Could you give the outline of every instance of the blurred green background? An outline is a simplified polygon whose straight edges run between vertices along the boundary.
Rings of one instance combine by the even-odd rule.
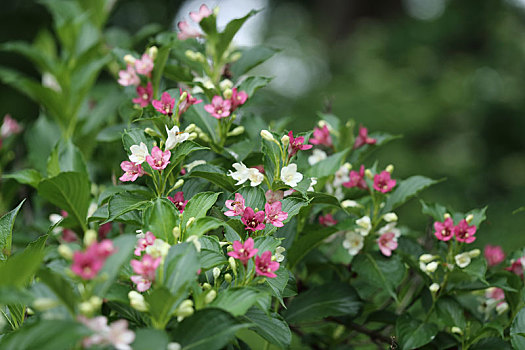
[[[290,117],[290,127],[300,132],[311,129],[317,119],[316,111],[330,111],[344,120],[352,118],[372,130],[404,135],[376,153],[380,166],[395,164],[394,177],[403,178],[416,174],[447,180],[426,191],[422,196],[426,201],[443,203],[460,212],[488,205],[488,220],[479,231],[476,244],[501,244],[508,251],[525,244],[525,213],[512,215],[512,211],[525,204],[525,45],[525,1],[521,0],[408,0],[383,2],[339,0],[335,1],[311,0],[300,1],[254,0],[198,1],[123,0],[117,2],[107,25],[107,36],[114,43],[127,38],[123,33],[135,34],[145,25],[157,23],[164,29],[173,29],[177,21],[203,2],[221,8],[219,23],[243,15],[251,8],[263,9],[236,38],[238,45],[263,43],[282,51],[257,69],[257,73],[276,77],[269,87],[259,92],[252,102],[253,109],[269,120]],[[0,19],[0,43],[12,40],[33,40],[39,29],[51,26],[51,18],[43,6],[34,1],[17,0],[4,3]],[[40,109],[32,101],[5,85],[0,85],[0,116],[8,113],[28,127],[36,120]],[[399,211],[400,222],[422,231],[430,224],[421,213],[418,201],[413,200]],[[0,53],[0,63],[38,78],[30,63],[14,54]],[[113,84],[113,78],[105,72],[99,79]],[[9,167],[16,168],[24,165],[15,158]],[[15,149],[16,154],[24,154],[23,145]],[[134,48],[142,53],[145,41]],[[15,182],[3,182],[0,186],[13,186]],[[15,203],[3,203],[7,208]]]

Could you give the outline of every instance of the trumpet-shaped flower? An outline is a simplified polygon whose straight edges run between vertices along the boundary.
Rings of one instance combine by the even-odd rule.
[[[240,185],[247,181],[248,179],[248,171],[249,169],[241,162],[239,163],[235,163],[231,166],[237,171],[233,172],[229,170],[228,176],[232,177],[233,179],[237,181],[236,185]]]
[[[156,238],[153,233],[148,231],[146,234],[140,234],[140,235],[135,248],[134,255],[139,256],[141,255],[141,252],[146,250],[147,246],[153,245],[155,241]]]
[[[189,25],[187,21],[179,21],[177,25],[180,31],[177,36],[179,40],[186,40],[192,38],[196,38],[202,35],[201,34],[196,28],[195,28]]]
[[[398,245],[397,239],[395,233],[391,232],[386,232],[381,235],[377,240],[378,245],[380,250],[383,255],[387,256],[391,256],[393,250],[397,249]]]
[[[376,139],[368,137],[368,131],[366,127],[360,126],[359,131],[359,133],[355,140],[354,149],[361,147],[366,144],[374,144],[378,141]]]
[[[357,233],[353,231],[349,231],[345,234],[345,238],[343,242],[343,247],[348,250],[349,254],[353,256],[357,255],[360,252],[364,245],[364,237],[360,234]]]
[[[126,70],[123,70],[119,71],[119,76],[118,83],[123,86],[136,86],[140,84],[140,79],[137,74],[134,67],[132,65],[128,64]]]
[[[471,243],[475,241],[476,237],[474,236],[476,232],[476,226],[474,225],[469,225],[465,219],[462,219],[454,229],[454,234],[456,238],[456,240],[460,242]]]
[[[71,267],[73,273],[85,280],[89,280],[94,278],[98,273],[103,266],[105,259],[93,254],[88,251],[85,252],[75,251],[73,255],[73,263]]]
[[[173,149],[176,145],[185,141],[189,138],[189,133],[185,132],[181,132],[178,127],[179,126],[175,126],[174,125],[172,129],[170,129],[169,130],[167,126],[165,126],[168,137],[167,138],[165,146],[165,150],[169,150]]]
[[[271,204],[269,203],[265,203],[266,222],[271,224],[276,227],[281,227],[284,225],[282,221],[283,221],[288,218],[288,213],[282,211],[282,202],[278,201]]]
[[[229,116],[231,112],[231,100],[224,100],[219,96],[217,95],[212,98],[211,104],[204,105],[204,109],[214,117],[214,118],[219,119],[224,118]]]
[[[374,189],[380,192],[385,193],[390,192],[392,189],[396,184],[396,180],[391,179],[390,173],[386,171],[382,171],[380,174],[376,174],[374,177],[374,183],[373,185]]]
[[[254,248],[254,240],[250,236],[244,243],[244,244],[239,241],[233,241],[233,251],[228,252],[228,256],[235,257],[233,258],[240,260],[245,266],[249,260],[254,256],[255,256],[259,249]]]
[[[189,200],[185,200],[184,195],[182,191],[179,191],[178,193],[177,191],[173,197],[168,196],[167,198],[172,202],[179,211],[182,214],[188,201]]]
[[[295,164],[291,164],[281,169],[281,174],[280,179],[287,185],[291,187],[296,187],[301,180],[303,179],[303,175],[301,173],[297,172],[297,165]]]
[[[93,332],[93,334],[83,339],[82,343],[83,347],[88,348],[94,345],[111,345],[118,350],[130,350],[132,349],[130,345],[135,339],[135,333],[127,328],[128,324],[126,320],[122,319],[114,322],[108,326],[106,316],[98,316],[89,320],[85,316],[81,316],[77,319]]]
[[[348,169],[345,165],[343,165],[335,172],[334,177],[333,183],[332,183],[335,188],[339,187],[350,180],[349,176]]]
[[[272,261],[272,254],[270,251],[266,251],[255,258],[255,264],[256,274],[260,276],[264,276],[272,278],[276,278],[276,274],[274,272],[278,270],[280,265],[277,261]]]
[[[146,53],[144,53],[140,59],[135,60],[135,68],[137,73],[142,75],[149,76],[150,76],[151,71],[153,70],[154,64],[152,57],[151,57]]]
[[[265,227],[265,211],[262,210],[255,213],[251,207],[247,207],[245,210],[241,220],[245,225],[245,229],[254,232],[259,230],[263,230]]]
[[[199,9],[198,12],[190,12],[189,15],[192,20],[197,23],[198,23],[204,18],[209,17],[212,13],[212,11],[204,4],[202,4]]]
[[[143,176],[144,174],[144,170],[143,170],[141,165],[139,164],[135,164],[129,161],[123,161],[120,165],[121,169],[125,172],[124,173],[119,179],[120,181],[125,182],[130,181],[134,181],[139,177]]]
[[[493,266],[497,265],[502,262],[505,258],[505,254],[502,248],[499,246],[486,245],[484,249],[484,255],[486,259],[489,266]]]
[[[248,178],[250,181],[250,185],[253,187],[260,185],[264,180],[264,175],[260,172],[258,168],[253,167],[248,169]]]
[[[365,216],[355,221],[358,226],[358,228],[356,228],[356,232],[360,233],[363,236],[367,236],[372,228],[371,220],[369,216]]]
[[[325,125],[321,128],[319,128],[315,127],[313,133],[313,138],[310,138],[309,142],[314,145],[324,145],[328,147],[330,147],[333,145],[332,140],[329,129],[328,129],[327,125]]]
[[[299,150],[307,150],[312,148],[313,146],[312,145],[304,144],[304,140],[305,140],[303,136],[295,137],[294,139],[293,132],[289,131],[288,135],[289,139],[288,151],[289,157],[291,157],[295,155]]]
[[[246,101],[248,97],[247,93],[244,91],[237,91],[237,87],[232,89],[232,94],[230,99],[231,103],[231,110],[232,112],[238,108],[238,106],[243,105]]]
[[[434,222],[435,235],[439,240],[446,241],[450,240],[454,235],[454,225],[452,219],[448,217],[443,221],[445,222]]]
[[[313,165],[327,158],[327,153],[319,149],[314,149],[312,155],[308,157],[308,161],[310,165]]]
[[[361,165],[359,172],[355,171],[350,171],[349,176],[349,181],[345,182],[342,183],[343,186],[349,188],[356,187],[362,189],[368,189],[368,186],[365,180],[365,169],[364,165]]]
[[[224,213],[225,215],[230,217],[233,216],[241,216],[244,214],[245,208],[245,200],[241,194],[236,192],[234,200],[227,200],[225,203],[226,207],[231,210],[229,210]]]
[[[168,150],[162,152],[160,148],[156,146],[152,148],[151,155],[148,155],[146,158],[147,163],[154,169],[157,170],[162,170],[166,168],[166,167],[170,162],[171,152]]]
[[[182,114],[186,112],[191,105],[197,104],[202,102],[201,98],[199,100],[191,95],[189,92],[185,92],[187,93],[186,98],[182,101],[180,102],[179,107],[179,114]],[[180,93],[181,97],[183,93],[182,89],[180,89]]]
[[[319,218],[319,224],[323,226],[328,227],[336,225],[339,222],[333,218],[332,214],[328,213],[325,216],[321,215]]]
[[[138,274],[148,280],[153,281],[155,277],[155,272],[161,261],[161,257],[153,258],[150,254],[145,254],[141,261],[132,259],[130,263],[133,269],[134,273]]]
[[[165,115],[171,116],[173,114],[173,110],[175,105],[175,98],[172,98],[168,92],[164,92],[161,96],[161,100],[153,100],[152,103],[153,107],[159,112]]]
[[[153,91],[152,87],[151,82],[148,82],[146,86],[146,87],[140,85],[136,87],[137,97],[133,99],[132,98],[132,102],[137,104],[141,106],[142,108],[146,107],[151,103],[153,95]]]
[[[12,118],[8,113],[4,117],[2,125],[0,129],[0,137],[5,138],[11,135],[20,133],[22,129],[21,127],[16,120]]]
[[[461,268],[464,268],[468,266],[471,262],[471,256],[467,253],[469,252],[465,252],[460,254],[455,255],[455,261],[457,265]]]
[[[130,161],[136,164],[142,164],[146,159],[146,158],[149,154],[149,152],[147,146],[142,142],[141,141],[140,145],[132,145],[130,148],[131,154],[129,157]]]
[[[523,277],[524,267],[525,257],[521,257],[513,261],[512,262],[511,266],[505,268],[505,270],[510,271],[517,275],[521,277]]]

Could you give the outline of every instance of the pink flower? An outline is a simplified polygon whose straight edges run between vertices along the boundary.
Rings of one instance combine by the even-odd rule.
[[[189,15],[192,20],[197,23],[201,23],[199,22],[204,18],[209,17],[212,13],[212,11],[204,4],[203,3],[200,7],[198,12],[190,12]]]
[[[135,273],[140,275],[144,278],[153,281],[155,277],[155,272],[161,261],[161,257],[155,258],[148,254],[144,254],[141,261],[132,259],[130,263]]]
[[[393,250],[395,250],[398,246],[397,240],[394,232],[387,232],[383,234],[377,239],[377,242],[380,250],[383,255],[387,256],[391,256]]]
[[[153,234],[153,233],[149,231],[143,235],[145,236],[138,239],[137,243],[135,248],[134,255],[139,256],[140,256],[142,251],[146,250],[146,247],[154,244],[156,238]]]
[[[251,207],[247,207],[245,210],[241,220],[245,225],[246,230],[249,230],[253,232],[264,229],[265,227],[264,221],[265,221],[265,211],[258,211],[256,214]]]
[[[466,220],[464,219],[459,222],[459,223],[454,229],[454,233],[457,241],[462,242],[471,243],[475,241],[476,237],[474,237],[477,228],[473,225],[469,226]]]
[[[264,276],[272,278],[276,278],[276,274],[274,272],[278,270],[280,264],[277,262],[272,260],[272,254],[270,251],[266,251],[255,258],[255,264],[256,274],[260,276]]]
[[[444,220],[444,222],[434,222],[435,235],[439,240],[446,241],[450,240],[453,237],[454,233],[454,224],[451,218],[449,217]]]
[[[521,277],[523,277],[523,270],[524,272],[523,264],[523,260],[525,257],[520,257],[522,258],[517,259],[514,261],[513,261],[511,266],[506,268],[505,269],[505,270],[510,271],[517,275]]]
[[[121,169],[125,172],[119,179],[120,181],[125,182],[130,181],[134,182],[137,178],[142,176],[144,175],[144,171],[141,165],[139,164],[135,164],[129,161],[123,161],[120,165]]]
[[[224,215],[231,217],[232,216],[240,216],[244,215],[245,207],[245,201],[243,197],[240,193],[236,193],[235,195],[235,199],[233,200],[227,200],[225,203],[226,207],[231,210],[229,210],[224,213]]]
[[[132,65],[128,64],[126,70],[123,70],[119,71],[119,76],[118,83],[123,86],[136,86],[140,84],[140,78],[138,77],[134,68]]]
[[[90,245],[87,250],[87,253],[93,254],[102,259],[105,259],[115,252],[115,249],[111,240],[107,239],[105,239],[98,243],[96,242]]]
[[[366,127],[360,126],[359,131],[359,133],[355,141],[354,148],[355,149],[356,149],[366,144],[374,144],[378,141],[376,139],[370,138],[368,136],[368,131]]]
[[[93,279],[104,265],[105,259],[99,256],[88,249],[86,252],[75,251],[73,255],[73,262],[71,268],[74,274],[81,277],[85,280]]]
[[[229,100],[224,100],[219,96],[217,95],[213,97],[211,104],[204,105],[204,109],[214,117],[218,119],[224,118],[229,116],[230,115],[231,105],[231,101]]]
[[[159,112],[165,115],[171,116],[173,113],[173,109],[175,105],[175,98],[171,98],[170,94],[166,92],[164,92],[161,96],[161,100],[153,100],[152,103],[153,107]]]
[[[255,165],[250,167],[251,168],[253,168],[258,170],[261,174],[265,174],[265,170],[263,165]]]
[[[289,156],[290,158],[296,154],[299,150],[307,150],[312,148],[313,146],[312,145],[304,144],[304,137],[302,136],[294,138],[293,136],[293,132],[289,130],[289,143],[288,150]]]
[[[146,291],[151,287],[152,281],[149,280],[145,278],[140,275],[134,275],[130,276],[131,281],[137,286],[137,291],[142,292]]]
[[[156,146],[151,150],[151,155],[147,155],[146,158],[147,163],[154,169],[158,170],[162,170],[166,168],[166,167],[170,162],[171,152],[168,150],[162,152],[160,148]]]
[[[321,129],[316,127],[314,129],[313,134],[313,138],[310,138],[309,142],[314,145],[324,145],[328,147],[330,147],[333,145],[329,129],[325,124]]]
[[[66,242],[74,242],[78,240],[77,234],[73,231],[69,229],[63,229],[62,232],[62,239]]]
[[[89,320],[84,316],[79,316],[78,320],[94,333],[91,335],[83,339],[82,343],[83,347],[88,348],[94,345],[111,345],[118,350],[131,350],[130,344],[135,340],[135,333],[127,328],[128,324],[126,320],[122,319],[114,322],[108,326],[106,316],[98,316]]]
[[[182,214],[188,201],[184,199],[184,195],[182,191],[179,191],[178,193],[177,191],[173,197],[168,196],[167,198],[172,202],[179,211]]]
[[[365,169],[364,165],[361,165],[359,172],[354,171],[350,171],[349,176],[349,181],[347,182],[343,182],[342,184],[343,186],[348,188],[357,187],[361,189],[368,189],[368,186],[365,180]]]
[[[374,177],[374,182],[373,186],[375,190],[385,193],[390,192],[392,189],[396,184],[396,180],[391,179],[390,173],[386,171],[382,171],[380,174],[376,174]]]
[[[282,200],[284,197],[284,192],[279,190],[277,191],[268,190],[265,194],[266,199],[267,203],[271,204],[278,201]]]
[[[255,256],[259,249],[254,248],[254,241],[251,237],[246,240],[244,244],[239,241],[233,241],[233,251],[228,252],[228,256],[230,256],[240,260],[245,266],[249,260],[254,256]]]
[[[247,93],[244,91],[237,92],[237,88],[233,88],[232,91],[232,95],[230,99],[231,103],[231,110],[232,112],[238,108],[238,106],[243,105],[246,101],[248,97]]]
[[[109,330],[107,334],[107,338],[108,342],[112,345],[118,350],[132,350],[132,347],[130,345],[135,339],[135,333],[127,328],[128,324],[125,319],[121,319],[114,322],[109,326]]]
[[[484,255],[486,259],[489,266],[493,266],[497,265],[502,262],[505,258],[505,255],[503,249],[499,246],[486,245],[484,249]]]
[[[148,82],[146,87],[140,86],[140,85],[136,87],[137,97],[133,99],[132,98],[132,102],[138,104],[143,108],[148,106],[151,102],[153,93],[151,82]]]
[[[487,299],[502,300],[506,297],[505,296],[503,289],[495,287],[491,288],[490,288],[486,291],[485,296]]]
[[[153,59],[146,53],[144,53],[141,58],[142,59],[135,60],[135,68],[138,74],[144,75],[146,76],[150,76],[151,71],[153,70],[154,64]]]
[[[269,203],[265,203],[266,223],[267,223],[271,224],[276,227],[282,227],[283,225],[283,221],[288,218],[288,213],[281,210],[282,208],[282,202],[278,201],[271,204]]]
[[[188,108],[192,105],[197,104],[202,102],[202,100],[197,100],[197,98],[191,96],[191,95],[188,91],[187,94],[186,99],[179,103],[179,113],[180,115],[187,111]],[[180,95],[182,95],[182,89],[180,89]]]
[[[100,226],[98,230],[98,235],[99,239],[104,239],[107,235],[112,229],[112,222],[109,222],[101,225]]]
[[[321,215],[319,218],[319,223],[320,225],[328,227],[336,225],[339,222],[333,218],[332,214],[329,213],[323,216]]]
[[[0,129],[0,135],[3,139],[13,134],[17,134],[21,132],[22,129],[15,119],[12,118],[10,114],[6,114],[4,117],[2,125]]]
[[[200,36],[201,36],[200,32],[196,29],[190,26],[187,21],[179,21],[177,25],[180,31],[177,36],[179,40],[184,40],[192,38],[196,38]]]

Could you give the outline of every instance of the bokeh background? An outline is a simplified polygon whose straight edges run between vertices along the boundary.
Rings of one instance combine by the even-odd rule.
[[[403,136],[375,154],[380,166],[395,163],[395,177],[403,178],[416,174],[445,180],[422,194],[424,200],[446,204],[461,212],[488,205],[488,220],[479,232],[476,244],[500,244],[508,251],[525,244],[525,213],[511,214],[516,209],[525,205],[525,0],[410,0],[379,2],[363,0],[306,0],[300,1],[246,0],[203,1],[123,0],[117,2],[108,23],[106,33],[109,41],[122,44],[145,26],[174,30],[176,22],[203,3],[220,6],[219,24],[243,15],[252,8],[263,9],[256,17],[250,20],[235,40],[237,45],[266,44],[282,51],[256,70],[259,74],[276,76],[269,87],[259,92],[257,97],[258,112],[268,119],[290,118],[290,128],[300,131],[311,129],[316,121],[318,111],[329,111],[344,120],[352,118],[374,131],[382,131]],[[42,27],[51,27],[51,17],[39,2],[27,0],[4,1],[0,15],[0,42],[15,40],[32,41]],[[28,128],[39,115],[39,107],[23,95],[4,85],[0,85],[0,116],[9,113]],[[420,212],[419,201],[413,200],[399,212],[401,223],[422,231],[430,223]],[[38,77],[31,64],[19,56],[0,52],[0,64]],[[113,77],[104,73],[99,79],[113,85]],[[142,52],[146,40],[135,44],[136,50]],[[3,182],[0,186],[11,186],[18,186],[11,182]],[[15,203],[3,203],[4,209]]]

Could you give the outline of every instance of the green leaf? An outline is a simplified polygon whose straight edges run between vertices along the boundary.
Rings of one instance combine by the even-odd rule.
[[[413,176],[400,182],[392,193],[388,197],[386,201],[385,206],[382,208],[381,213],[385,213],[390,212],[398,207],[404,203],[410,198],[414,196],[419,192],[424,189],[430,186],[439,182],[439,181],[430,179],[422,176]]]
[[[279,314],[275,313],[268,315],[258,308],[252,307],[244,316],[245,320],[256,325],[250,328],[260,335],[269,342],[279,347],[284,349],[289,347],[291,342],[291,337],[292,337],[290,329],[288,325]]]
[[[217,136],[215,131],[217,127],[218,123],[216,118],[212,117],[209,113],[204,110],[204,103],[195,104],[184,113],[184,117],[187,122],[194,123],[199,127],[207,134],[209,135],[214,142],[217,142]],[[182,144],[187,142],[187,141]]]
[[[262,45],[258,45],[243,49],[241,58],[232,64],[230,69],[234,76],[238,77],[246,73],[253,68],[264,62],[280,50],[273,49]]]
[[[465,215],[473,215],[473,218],[469,225],[473,225],[479,228],[480,224],[484,221],[485,221],[486,217],[485,212],[486,214],[487,207],[483,207],[485,208],[471,210]]]
[[[155,236],[160,238],[167,242],[174,243],[173,228],[178,226],[180,220],[179,217],[179,213],[176,207],[166,198],[157,198],[145,209],[143,214],[144,230],[153,232]]]
[[[342,208],[340,202],[335,196],[320,192],[308,192],[308,196],[312,199],[311,200],[310,204],[321,204],[333,206],[338,208]]]
[[[200,266],[197,253],[193,244],[189,243],[181,243],[171,247],[165,260],[163,273],[164,279],[164,284],[177,299],[177,303],[186,298],[188,289],[193,281],[197,281],[197,272]]]
[[[117,219],[123,215],[134,210],[138,210],[143,208],[150,202],[147,198],[141,195],[127,191],[115,194],[110,199],[108,205],[108,218],[104,222],[109,222],[113,221]],[[140,222],[137,224],[141,224]]]
[[[422,200],[420,200],[420,201],[422,208],[422,213],[425,214],[430,215],[435,221],[439,221],[440,222],[444,220],[444,214],[447,213],[447,208],[441,205],[436,203],[432,204],[428,204],[426,203]]]
[[[510,330],[511,343],[512,343],[514,349],[525,349],[525,338],[521,334],[525,333],[525,308],[522,308],[516,315],[511,325]]]
[[[90,183],[86,174],[75,172],[63,172],[54,177],[42,180],[38,186],[38,193],[55,205],[62,209],[67,211],[69,215],[81,226],[84,231],[87,230],[86,219],[87,213],[91,198],[90,187]]]
[[[206,216],[207,211],[210,209],[217,200],[218,196],[222,193],[208,192],[202,192],[204,193],[199,193],[190,199],[187,204],[183,213],[182,227],[185,228],[190,217],[194,217],[196,219]]]
[[[5,260],[11,254],[12,234],[13,229],[15,220],[18,213],[20,209],[25,201],[25,198],[16,208],[5,214],[0,218],[0,261]]]
[[[273,278],[266,278],[266,282],[270,288],[273,293],[273,295],[277,297],[284,307],[283,296],[283,292],[287,285],[288,284],[290,272],[285,268],[281,266],[275,273],[277,277]]]
[[[298,323],[318,320],[330,316],[339,316],[356,317],[361,310],[362,304],[354,289],[350,285],[339,283],[331,283],[315,287],[301,294],[294,298],[283,315],[286,320],[290,323]]]
[[[140,350],[163,349],[168,348],[169,338],[165,331],[160,330],[156,329],[137,329],[135,332],[135,340],[131,345],[133,350]]]
[[[248,13],[248,14],[241,18],[234,19],[227,24],[223,32],[219,33],[218,41],[215,48],[216,50],[216,57],[221,61],[224,53],[228,48],[232,40],[235,35],[246,21],[248,19],[257,13],[259,11],[253,10]],[[214,17],[213,15],[209,17]]]
[[[76,303],[77,297],[74,292],[74,288],[71,283],[62,276],[53,271],[48,268],[42,267],[37,274],[41,281],[49,287],[58,298],[67,308],[70,311],[71,315],[75,315]]]
[[[193,235],[200,237],[209,231],[225,226],[226,224],[225,222],[219,219],[212,217],[201,217],[194,222],[187,230],[185,236],[189,237]]]
[[[54,147],[48,160],[47,173],[49,177],[55,176],[62,172],[76,172],[88,175],[87,167],[82,154],[78,148],[69,140],[68,141],[60,140]]]
[[[191,177],[197,177],[205,179],[209,181],[227,191],[231,192],[235,192],[234,180],[230,177],[226,175],[226,171],[223,169],[209,164],[205,164],[196,167],[195,170],[192,170],[189,175]]]
[[[220,291],[219,292],[217,298],[209,306],[222,309],[229,312],[234,316],[237,316],[245,314],[249,308],[253,306],[261,296],[266,295],[259,290],[248,287],[235,287]]]
[[[372,145],[365,145],[357,149],[353,150],[350,157],[350,162],[353,164],[362,164],[367,157],[375,150],[380,147],[394,140],[398,139],[402,137],[401,135],[393,135],[386,133],[381,133],[375,132],[370,134],[369,133],[369,137],[376,139],[376,143]]]
[[[251,76],[247,78],[239,85],[238,90],[241,91],[245,91],[249,97],[253,97],[254,94],[257,90],[266,86],[271,82],[272,78],[268,77],[258,76]]]
[[[182,345],[182,350],[219,350],[233,340],[236,332],[241,329],[251,326],[251,324],[241,323],[230,314],[220,309],[212,308],[206,308],[198,311],[190,317],[183,320],[172,332],[172,338]]]
[[[161,286],[153,289],[150,293],[145,296],[145,299],[149,307],[148,311],[151,317],[152,321],[154,327],[159,328],[165,328],[172,314],[175,310],[176,302],[179,302],[183,299],[175,297],[165,286]]]
[[[451,327],[456,326],[462,329],[466,329],[466,322],[463,308],[457,301],[450,297],[443,297],[438,299],[435,310],[436,310],[439,317],[445,324],[447,326]]]
[[[42,177],[39,171],[32,169],[25,169],[15,172],[16,173],[4,174],[2,177],[5,179],[13,179],[22,184],[26,184],[31,186],[37,188],[40,181],[41,181]]]
[[[297,263],[313,249],[317,247],[322,241],[337,231],[332,227],[326,227],[306,233],[306,234],[301,236],[297,239],[289,250],[287,255],[288,263],[291,268],[295,267]]]
[[[242,187],[238,192],[242,195],[245,200],[245,206],[250,207],[254,209],[257,208],[260,210],[264,210],[265,202],[266,204],[266,199],[265,194],[262,188],[258,186],[257,187],[253,187]],[[229,198],[234,200],[234,197]]]
[[[148,138],[144,132],[144,130],[136,128],[132,128],[132,129],[123,131],[125,132],[122,135],[122,141],[124,149],[128,154],[131,154],[130,147],[134,145],[138,145],[142,142],[147,145],[150,151],[153,145],[153,144]]]
[[[306,171],[305,175],[308,177],[313,177],[320,178],[328,176],[334,175],[336,171],[340,168],[344,161],[349,149],[336,153],[320,161],[312,166]]]
[[[171,161],[172,165],[177,165],[184,160],[187,156],[193,152],[201,150],[206,150],[209,148],[200,145],[192,141],[186,141],[178,145],[172,152]]]
[[[396,325],[396,333],[402,350],[407,350],[419,348],[428,343],[434,338],[439,328],[435,325],[430,323],[423,323],[406,314],[405,314],[398,318]]]

